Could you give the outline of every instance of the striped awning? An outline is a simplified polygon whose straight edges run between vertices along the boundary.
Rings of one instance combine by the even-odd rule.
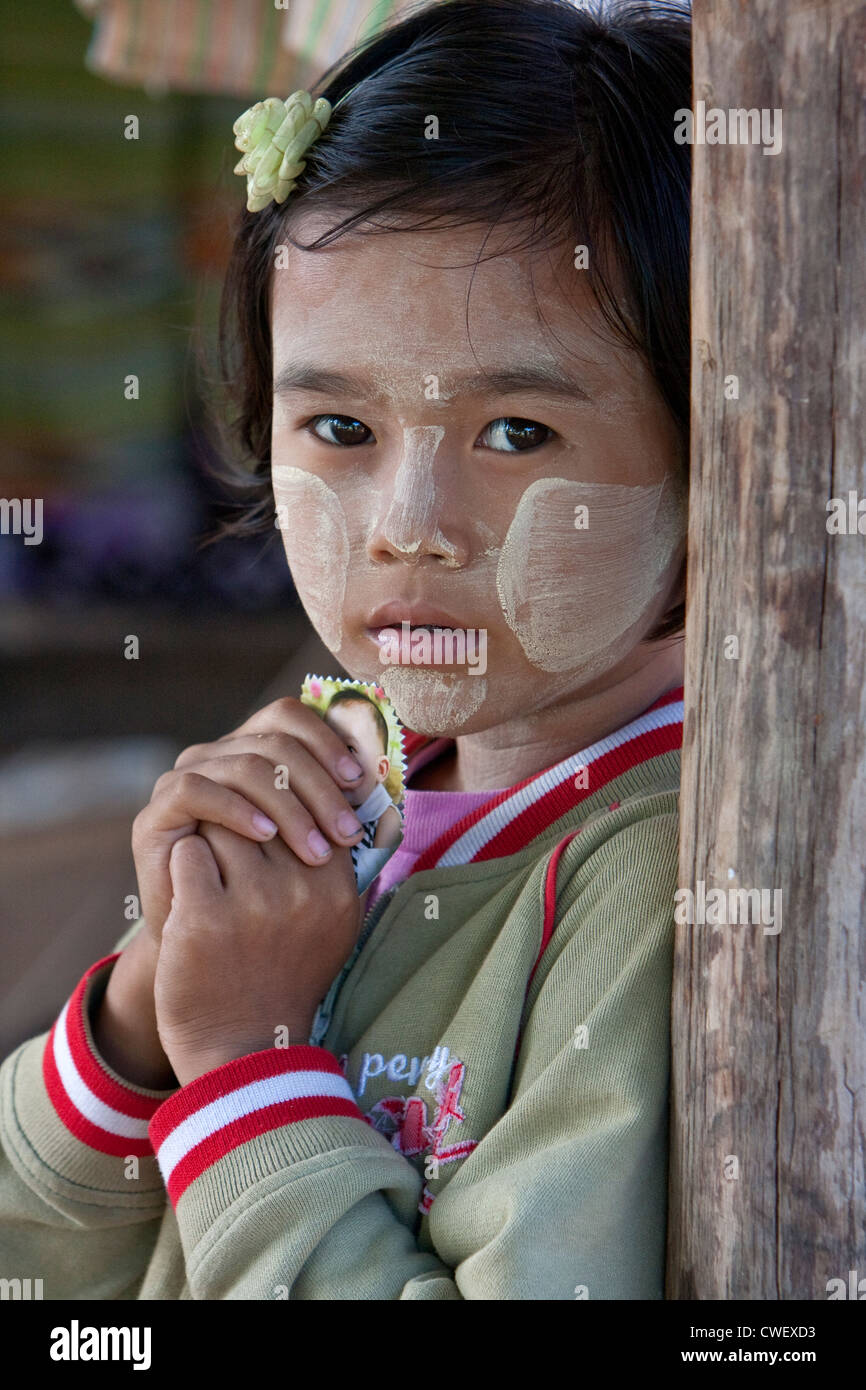
[[[308,87],[341,55],[398,11],[401,0],[287,0],[281,5],[272,0],[73,0],[79,10],[94,22],[94,32],[85,60],[89,71],[121,84],[142,87],[151,95],[172,91],[236,95],[246,97],[287,94],[299,87]]]

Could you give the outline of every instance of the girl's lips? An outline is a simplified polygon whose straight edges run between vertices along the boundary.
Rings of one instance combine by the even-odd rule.
[[[400,631],[402,622],[407,621],[413,627],[442,627],[456,629],[466,627],[463,623],[452,615],[431,605],[403,600],[395,600],[383,605],[368,616],[366,627],[368,632],[378,632],[385,628],[393,628]]]
[[[402,630],[399,624],[391,624],[376,628],[366,628],[367,635],[376,645],[380,650],[389,639],[384,635],[388,632],[396,632],[399,636]],[[433,631],[434,625],[427,625],[417,624],[412,626],[411,631],[422,630],[426,630]]]

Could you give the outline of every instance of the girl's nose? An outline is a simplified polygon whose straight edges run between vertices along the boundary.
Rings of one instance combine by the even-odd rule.
[[[445,469],[437,466],[436,456],[445,432],[442,426],[427,425],[404,428],[403,448],[395,475],[383,489],[377,516],[366,543],[370,559],[381,559],[386,553],[413,564],[426,555],[432,555],[451,568],[461,567],[467,563],[469,549],[463,523],[458,521],[456,499],[448,497],[448,480]]]

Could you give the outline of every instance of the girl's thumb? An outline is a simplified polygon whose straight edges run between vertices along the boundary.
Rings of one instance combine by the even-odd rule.
[[[169,864],[173,895],[189,900],[218,889],[222,886],[220,872],[209,845],[202,836],[191,834],[178,839],[172,847]]]

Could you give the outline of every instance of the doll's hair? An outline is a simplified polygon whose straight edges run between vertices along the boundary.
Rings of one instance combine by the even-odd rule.
[[[361,692],[350,690],[338,690],[330,700],[324,713],[325,717],[336,704],[352,701],[362,703],[368,706],[373,714],[377,730],[382,741],[382,753],[388,754],[390,734],[387,723],[381,711],[369,697]]]
[[[305,158],[307,164],[287,202],[252,213],[242,208],[220,303],[219,366],[222,423],[242,460],[223,447],[217,477],[243,494],[242,513],[213,536],[274,532],[274,499],[271,486],[272,362],[270,291],[277,244],[316,249],[351,231],[377,234],[419,229],[514,226],[513,250],[566,244],[588,248],[587,284],[612,335],[644,358],[676,425],[683,471],[689,455],[689,256],[690,146],[674,142],[674,112],[691,106],[691,27],[688,1],[667,3],[603,0],[581,7],[568,0],[426,0],[347,54],[311,90],[333,104],[347,96]],[[296,214],[311,209],[335,219],[317,239],[305,244],[292,236]],[[683,629],[683,604],[667,612],[649,637],[665,637]],[[431,113],[438,120],[438,139],[424,138]]]

